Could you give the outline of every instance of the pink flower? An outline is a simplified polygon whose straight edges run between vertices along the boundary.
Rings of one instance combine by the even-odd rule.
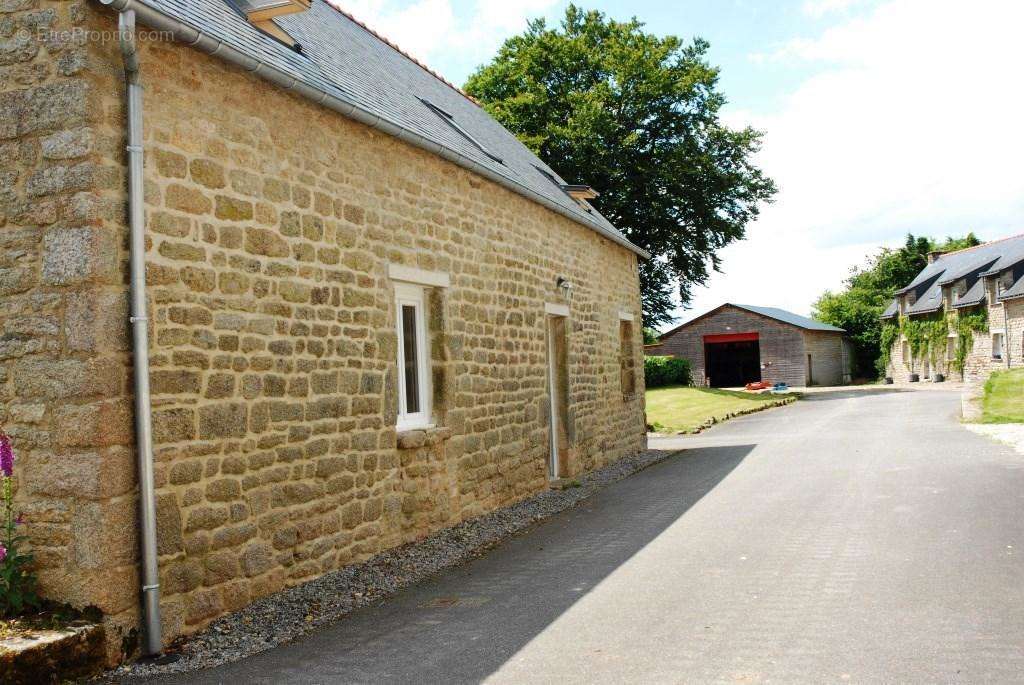
[[[7,550],[4,545],[0,544],[0,562],[3,562],[6,558],[7,554]]]
[[[13,473],[14,455],[9,437],[4,433],[0,432],[0,472],[7,477],[11,477]]]

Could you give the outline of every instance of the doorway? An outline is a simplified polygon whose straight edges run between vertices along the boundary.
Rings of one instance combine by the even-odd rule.
[[[814,385],[813,374],[813,368],[812,355],[808,353],[807,358],[807,372],[806,374],[807,378],[806,385],[810,386]]]
[[[705,374],[711,387],[737,387],[761,380],[760,352],[758,334],[754,333],[740,334],[712,335],[704,337]]]
[[[548,372],[550,443],[548,470],[551,480],[565,476],[569,442],[568,437],[568,384],[567,361],[567,320],[565,316],[549,315],[547,319],[547,344]]]

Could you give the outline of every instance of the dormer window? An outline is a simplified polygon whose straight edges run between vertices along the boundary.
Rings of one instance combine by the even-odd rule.
[[[251,24],[263,32],[297,51],[301,51],[299,44],[273,20],[276,18],[305,11],[311,7],[311,0],[234,0],[237,7],[246,17]]]

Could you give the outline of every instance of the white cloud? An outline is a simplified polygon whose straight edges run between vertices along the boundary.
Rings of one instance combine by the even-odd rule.
[[[733,111],[730,121],[750,123],[767,132],[759,164],[781,186],[777,200],[748,231],[749,239],[723,251],[725,275],[714,275],[709,288],[699,289],[686,319],[727,299],[780,306],[805,314],[823,289],[839,287],[850,266],[882,244],[898,244],[907,231],[938,236],[974,230],[987,240],[1024,231],[1024,175],[1019,170],[1024,151],[1019,114],[1024,110],[1024,89],[1020,88],[1019,28],[1024,22],[1024,2],[895,0],[837,24],[816,38],[794,41],[774,53],[765,68],[814,65],[817,70],[784,99],[776,111],[758,116]]]
[[[803,7],[803,11],[807,14],[813,17],[821,17],[830,13],[843,12],[847,11],[862,1],[860,0],[805,0]]]
[[[528,20],[544,14],[562,0],[473,0],[468,9],[453,7],[452,0],[417,0],[411,2],[396,0],[329,0],[399,46],[405,51],[429,66],[444,61],[446,57],[457,56],[460,62],[474,64],[482,62],[494,54],[498,46],[509,36],[524,30]]]

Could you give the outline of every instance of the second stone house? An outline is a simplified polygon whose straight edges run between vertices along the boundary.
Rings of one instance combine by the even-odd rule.
[[[16,477],[43,591],[54,599],[103,611],[112,660],[134,650],[139,627],[148,652],[260,597],[545,490],[551,481],[595,469],[645,447],[638,260],[647,257],[591,206],[592,189],[562,179],[464,94],[328,3],[131,0],[73,3],[41,0],[9,4],[4,18],[33,39],[7,57],[0,86],[0,291],[0,417],[20,456]]]
[[[953,252],[934,252],[929,255],[929,263],[906,287],[902,288],[882,316],[885,326],[891,327],[889,357],[885,375],[897,382],[933,381],[948,378],[972,381],[984,379],[994,370],[1024,365],[1024,234]]]

